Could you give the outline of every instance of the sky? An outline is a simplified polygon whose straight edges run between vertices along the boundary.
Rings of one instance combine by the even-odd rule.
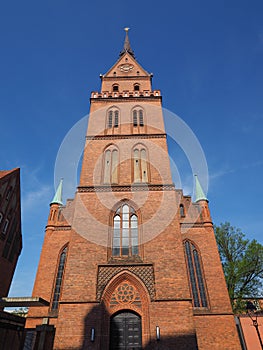
[[[122,48],[125,34],[123,28],[128,26],[131,45],[138,61],[148,72],[153,72],[153,88],[162,90],[164,107],[179,116],[195,134],[204,152],[209,172],[209,187],[207,195],[213,220],[216,225],[226,221],[241,229],[250,239],[254,238],[263,244],[263,211],[262,207],[263,141],[263,2],[259,0],[249,1],[240,0],[158,1],[127,2],[123,1],[90,1],[48,0],[41,2],[29,0],[23,2],[15,0],[11,2],[2,2],[0,6],[0,43],[1,47],[0,64],[0,109],[1,127],[0,150],[0,166],[2,170],[21,167],[22,224],[23,246],[9,296],[31,296],[43,240],[50,202],[54,194],[54,166],[60,145],[70,128],[89,112],[89,94],[100,89],[99,73],[104,73],[115,63]],[[169,152],[180,173],[184,194],[192,194],[192,176],[187,159],[180,148],[169,139]]]

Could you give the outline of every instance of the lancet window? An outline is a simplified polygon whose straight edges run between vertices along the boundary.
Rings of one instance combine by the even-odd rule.
[[[201,264],[201,258],[199,253],[197,249],[193,243],[187,240],[184,243],[185,252],[187,264],[189,278],[191,289],[193,301],[193,307],[208,307],[207,297],[206,293],[205,282]]]
[[[148,167],[148,163],[147,152],[143,145],[138,145],[134,148],[133,153],[133,179],[134,183],[141,183],[141,182],[145,183],[149,182]]]
[[[62,284],[65,267],[66,258],[67,254],[67,247],[65,247],[60,254],[59,259],[58,267],[57,272],[54,289],[53,295],[52,306],[52,310],[56,310],[58,309],[61,291]]]
[[[114,184],[118,183],[118,150],[112,145],[105,150],[104,155],[104,164],[103,183],[106,184]]]
[[[119,110],[115,108],[111,108],[107,113],[107,128],[109,129],[113,128],[111,127],[118,128],[119,126]]]
[[[112,247],[112,256],[119,257],[117,256],[125,257],[137,255],[139,254],[139,245],[138,222],[138,218],[134,209],[130,205],[124,204],[117,209],[113,218],[113,224]]]
[[[142,109],[138,108],[137,108],[135,109],[134,109],[132,114],[133,120],[133,126],[136,127],[139,125],[141,127],[145,126],[144,125],[144,113]]]

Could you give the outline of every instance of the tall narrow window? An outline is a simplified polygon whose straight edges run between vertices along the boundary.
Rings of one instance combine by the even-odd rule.
[[[135,148],[133,156],[134,158],[134,182],[141,182],[141,178],[140,163],[140,152],[137,148],[136,150]]]
[[[149,182],[148,169],[147,153],[145,148],[138,146],[133,152],[133,165],[134,179],[133,179],[135,183],[142,182]]]
[[[117,183],[118,181],[118,152],[115,148],[112,152],[112,156],[111,173],[111,183]]]
[[[140,153],[141,153],[141,176],[142,182],[148,182],[148,178],[147,163],[147,159],[146,150],[144,149],[142,149]]]
[[[144,126],[143,113],[143,111],[141,110],[139,110],[139,122],[140,126]]]
[[[106,184],[114,184],[118,183],[118,151],[114,146],[110,146],[109,149],[106,150],[104,154],[104,166],[103,183]]]
[[[135,84],[134,87],[134,91],[139,91],[140,89],[140,85],[139,84]]]
[[[109,184],[111,180],[111,152],[110,150],[106,150],[105,152],[104,161],[104,182],[105,184]]]
[[[137,255],[139,254],[138,247],[139,242],[138,241],[138,219],[136,215],[132,215],[131,218],[131,223],[130,221],[131,227],[131,241],[132,251],[132,255]]]
[[[2,233],[5,234],[6,234],[9,224],[9,219],[6,219],[3,227]]]
[[[54,291],[52,303],[52,310],[57,310],[58,308],[61,291],[62,281],[65,267],[65,263],[67,254],[67,247],[65,247],[61,253],[59,259],[59,263],[56,278]]]
[[[193,300],[194,307],[208,307],[207,299],[204,281],[199,254],[194,244],[186,240],[184,244],[185,248],[185,251],[187,262],[188,271],[191,288]]]
[[[107,129],[111,129],[112,132],[114,130],[111,128],[118,128],[120,123],[120,113],[118,109],[114,106],[113,105],[107,113],[106,127]]]
[[[13,240],[15,233],[18,237],[19,233],[16,234],[17,224],[17,220],[18,219],[14,218],[11,226],[9,232],[8,237],[7,237],[3,252],[3,255],[1,255],[5,258],[8,258],[8,257],[12,243],[15,244],[13,241]],[[19,238],[17,238],[18,242],[20,242]],[[10,260],[11,262],[10,258],[9,256],[9,262]]]
[[[108,116],[108,128],[112,128],[113,116],[113,111],[109,111]]]
[[[13,189],[12,185],[11,188],[10,186],[6,195],[6,200],[8,201],[10,199]]]
[[[137,116],[137,110],[134,110],[133,113],[133,126],[137,127],[136,126],[138,125]]]
[[[117,211],[114,216],[113,221],[113,227],[112,250],[112,256],[131,256],[139,254],[139,250],[138,245],[139,247],[138,226],[138,218],[133,208],[124,203]]]
[[[120,91],[119,90],[119,89],[118,85],[113,85],[112,87],[114,92]]]
[[[116,110],[114,113],[114,126],[115,128],[118,127],[119,123],[119,112]]]
[[[185,217],[185,213],[184,206],[183,204],[180,204],[180,217]]]
[[[134,131],[138,133],[140,132],[144,132],[145,130],[142,128],[145,126],[144,119],[144,112],[142,108],[143,107],[137,106],[132,110],[132,119],[133,127],[135,127]]]

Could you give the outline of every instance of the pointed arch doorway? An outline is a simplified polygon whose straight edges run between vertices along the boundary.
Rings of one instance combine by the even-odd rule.
[[[137,314],[127,310],[125,310],[111,316],[110,323],[110,350],[138,350],[142,349],[142,336],[141,317]]]

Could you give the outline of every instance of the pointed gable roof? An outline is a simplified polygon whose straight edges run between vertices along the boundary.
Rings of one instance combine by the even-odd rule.
[[[115,64],[101,77],[103,78],[113,77],[120,76],[118,77],[132,76],[136,76],[151,77],[151,74],[149,73],[136,61],[134,53],[131,47],[128,35],[128,32],[129,28],[125,28],[126,35],[125,38],[123,49],[120,53],[119,58]]]
[[[103,75],[103,78],[121,76],[123,77],[128,76],[137,76],[141,77],[144,76],[149,77],[152,75],[146,71],[135,59],[132,55],[128,53],[128,51],[123,54],[113,66],[108,70],[106,74]]]

